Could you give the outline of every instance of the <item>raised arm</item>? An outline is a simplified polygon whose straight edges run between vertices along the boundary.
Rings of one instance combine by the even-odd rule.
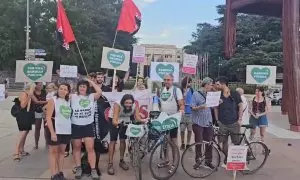
[[[98,100],[102,94],[102,90],[101,89],[96,83],[89,79],[86,79],[91,85],[95,90],[94,97],[95,100]]]

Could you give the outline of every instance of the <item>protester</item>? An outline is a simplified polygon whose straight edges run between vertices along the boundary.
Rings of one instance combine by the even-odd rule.
[[[241,88],[237,88],[236,91],[240,94],[243,105],[243,111],[242,124],[249,124],[249,108],[247,99],[244,94],[244,90]]]
[[[192,124],[194,134],[195,136],[195,143],[198,143],[203,141],[203,140],[207,142],[211,142],[213,137],[213,129],[212,125],[213,125],[211,108],[206,107],[206,98],[207,92],[211,91],[212,87],[213,80],[211,78],[207,77],[203,79],[202,84],[200,90],[193,93],[191,106],[192,108],[192,115],[191,117],[193,125]],[[207,145],[205,152],[205,162],[204,167],[212,169],[216,168],[212,165],[212,150],[211,146]],[[196,152],[194,169],[198,169],[201,168],[202,162],[202,146],[197,144],[196,148]]]
[[[70,119],[72,111],[70,106],[69,95],[71,91],[71,88],[69,84],[63,83],[58,88],[57,97],[53,97],[48,101],[46,109],[47,109],[46,117],[47,121],[45,132],[46,130],[46,137],[47,143],[49,147],[49,160],[51,175],[51,180],[60,180],[65,179],[63,172],[64,160],[64,156],[66,145],[70,143],[71,137],[71,119]]]
[[[256,133],[256,128],[259,127],[260,131],[261,142],[262,141],[264,141],[264,137],[266,129],[268,125],[268,123],[267,114],[270,108],[270,104],[266,99],[264,92],[264,88],[263,87],[260,87],[256,88],[255,96],[252,101],[252,105],[249,112],[250,112],[251,115],[250,120],[250,124],[254,126],[254,127],[251,131],[250,140],[254,140],[253,139]]]
[[[43,83],[41,82],[36,82],[35,85],[35,87],[32,98],[32,102],[34,107],[35,121],[35,145],[34,149],[38,149],[39,147],[39,142],[41,127],[43,120],[43,108],[44,106],[47,102],[46,98],[47,94],[45,90],[43,88]]]
[[[100,72],[97,72],[95,77],[95,81],[98,86],[100,87],[103,92],[110,92],[112,91],[111,88],[105,85],[104,86],[105,78],[104,73]]]
[[[230,134],[231,140],[233,144],[238,145],[239,145],[240,137],[237,135],[233,135],[240,133],[240,127],[242,122],[243,110],[243,104],[240,95],[235,91],[231,91],[228,86],[228,81],[227,77],[220,76],[216,81],[216,86],[221,92],[222,90],[221,97],[221,101],[219,106],[215,108],[215,114],[216,120],[220,128],[220,132],[223,134]],[[227,155],[228,149],[228,136],[224,136],[220,138],[220,139],[222,143],[223,150]],[[223,167],[227,164],[226,160],[225,158]]]
[[[181,88],[185,102],[185,113],[182,118],[180,125],[181,143],[181,150],[184,150],[185,148],[189,148],[192,134],[192,126],[191,115],[192,111],[191,107],[192,101],[193,91],[194,91],[191,86],[192,80],[190,77],[186,77],[182,80],[181,87]],[[185,145],[185,132],[187,129],[187,142]]]
[[[144,84],[140,84],[137,88],[136,90],[142,91],[146,89],[148,89],[147,84],[143,83]]]
[[[172,74],[168,74],[164,76],[164,87],[162,91],[159,96],[160,98],[160,102],[161,112],[164,112],[170,115],[177,113],[179,111],[184,114],[184,107],[185,109],[183,97],[181,90],[173,85],[174,78]],[[178,144],[177,140],[178,132],[178,128],[175,128],[169,131],[171,140],[172,138],[173,143]],[[158,164],[158,168],[159,166],[160,168],[165,167],[169,165],[168,161]],[[176,169],[174,165],[171,165],[169,172],[172,173]],[[175,152],[173,152],[173,155],[175,155]]]
[[[27,85],[24,90],[24,91],[20,93],[19,98],[15,98],[15,103],[19,104],[21,109],[19,113],[17,114],[16,119],[18,125],[19,133],[19,137],[17,141],[16,148],[16,152],[14,155],[13,159],[16,161],[20,161],[22,156],[29,156],[30,154],[24,150],[24,148],[27,136],[30,130],[32,130],[32,125],[35,119],[34,118],[34,109],[30,102],[31,102],[31,98],[33,95],[33,89],[32,85]],[[28,106],[30,106],[29,110]]]
[[[133,89],[133,90],[137,90],[140,89],[140,85],[141,86],[146,83],[144,83],[144,78],[140,76],[138,77],[137,78],[136,83]]]
[[[124,83],[120,77],[118,76],[116,76],[115,79],[115,86],[116,87],[112,88],[113,84],[113,78],[111,81],[111,88],[113,92],[122,92],[124,89]]]
[[[78,82],[77,87],[77,93],[71,95],[71,106],[73,111],[71,119],[72,121],[72,136],[73,154],[76,165],[75,170],[75,178],[80,179],[82,175],[81,162],[81,154],[82,140],[83,140],[88,154],[88,158],[89,164],[91,168],[91,176],[93,180],[100,179],[95,168],[96,159],[95,155],[94,146],[94,132],[93,128],[94,118],[94,112],[95,110],[94,101],[98,100],[102,92],[99,86],[98,86],[91,80],[88,79]],[[90,93],[90,83],[94,89],[95,89],[96,93]]]
[[[115,145],[119,135],[120,145],[120,160],[119,165],[123,170],[127,171],[129,168],[128,164],[124,161],[124,156],[126,148],[126,141],[127,137],[126,135],[127,123],[129,123],[132,121],[131,118],[133,116],[135,117],[135,121],[143,123],[147,121],[140,118],[139,108],[137,108],[134,102],[135,102],[133,96],[129,94],[125,94],[122,98],[120,102],[118,102],[114,103],[113,108],[111,108],[109,115],[110,121],[112,124],[110,131],[110,139],[111,141],[109,147],[109,162],[107,172],[110,175],[114,175],[115,171],[113,165],[113,161],[115,150]]]

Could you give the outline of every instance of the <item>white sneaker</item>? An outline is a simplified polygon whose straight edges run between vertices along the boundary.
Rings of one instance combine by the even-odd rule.
[[[227,167],[227,165],[223,163],[221,165],[222,168],[226,169]]]

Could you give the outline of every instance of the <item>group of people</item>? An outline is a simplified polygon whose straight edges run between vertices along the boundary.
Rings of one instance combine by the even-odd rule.
[[[75,164],[74,173],[76,179],[80,179],[83,173],[81,151],[83,143],[86,151],[88,163],[90,167],[90,174],[93,180],[99,179],[101,173],[98,167],[101,151],[98,147],[103,147],[103,139],[109,132],[110,136],[110,142],[108,148],[109,161],[108,159],[107,173],[111,175],[115,174],[113,162],[116,142],[119,137],[120,145],[120,158],[119,165],[124,171],[130,168],[124,160],[124,156],[126,148],[126,132],[127,124],[134,120],[145,124],[149,119],[142,119],[139,112],[139,107],[136,107],[135,101],[133,96],[129,94],[125,94],[119,102],[115,102],[111,108],[107,99],[101,92],[121,92],[124,88],[124,82],[118,77],[115,82],[116,87],[109,87],[104,85],[105,77],[103,73],[92,73],[86,79],[78,81],[73,91],[69,83],[61,82],[56,85],[50,82],[43,91],[43,83],[35,83],[35,87],[29,86],[22,92],[17,100],[20,105],[21,109],[16,118],[20,134],[17,144],[14,159],[20,161],[23,156],[29,156],[28,152],[24,151],[24,147],[27,135],[32,128],[32,124],[35,124],[35,149],[39,148],[39,139],[41,126],[44,121],[46,143],[49,149],[49,160],[51,175],[51,179],[57,180],[64,179],[63,169],[64,159],[66,155],[66,149],[70,149],[70,143],[72,140],[72,151]],[[211,141],[213,136],[213,125],[219,125],[221,133],[239,133],[245,112],[249,109],[250,117],[250,123],[256,127],[260,127],[260,134],[263,141],[265,129],[268,124],[267,117],[268,107],[268,103],[264,95],[264,90],[260,88],[256,88],[256,95],[249,106],[243,95],[243,90],[232,91],[228,86],[228,79],[225,77],[220,77],[214,81],[210,78],[204,78],[201,84],[201,88],[197,91],[191,87],[192,79],[188,77],[183,78],[181,88],[174,86],[174,78],[172,74],[167,74],[164,78],[163,88],[158,94],[160,101],[160,111],[170,115],[180,112],[183,114],[180,126],[181,144],[180,148],[183,150],[191,144],[192,133],[194,132],[195,142],[207,141]],[[205,105],[207,92],[211,91],[221,91],[221,97],[219,107],[210,108]],[[142,90],[147,89],[147,83],[145,83],[143,78],[138,78],[134,90]],[[169,131],[170,137],[175,144],[178,144],[178,127]],[[201,149],[196,149],[196,161],[195,168],[200,165]],[[213,168],[211,162],[213,154],[209,153],[205,165],[209,168]],[[228,148],[228,136],[222,140],[222,146],[226,153]],[[239,141],[238,137],[232,136],[231,141],[236,145]],[[105,109],[110,108],[108,119],[105,118]],[[254,137],[256,128],[253,128],[250,136]],[[170,171],[176,171],[175,166],[170,165]],[[187,141],[185,141],[185,133],[187,129]],[[166,166],[169,164],[160,164],[157,166]]]

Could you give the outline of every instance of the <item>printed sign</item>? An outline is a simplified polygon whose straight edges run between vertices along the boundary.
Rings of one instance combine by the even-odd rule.
[[[247,154],[248,146],[241,145],[243,146],[229,146],[228,153],[227,161],[227,165],[226,169],[236,171],[243,170],[247,169],[246,164]]]
[[[270,66],[252,65],[247,65],[246,72],[246,83],[248,84],[267,85],[275,85],[276,83],[276,71],[277,67],[275,66]]]
[[[179,82],[179,63],[175,63],[161,62],[151,62],[151,64],[150,77],[152,81],[159,81],[163,82],[163,80],[164,76],[168,74],[172,74],[174,77],[174,82]]]
[[[124,71],[128,71],[129,67],[130,52],[111,48],[103,47],[102,58],[101,64],[101,68],[113,69],[118,70]]]
[[[144,130],[145,126],[143,125],[139,125],[129,124],[126,131],[126,135],[129,137],[142,137],[145,133],[145,128]]]
[[[17,60],[16,65],[16,75],[15,82],[51,82],[52,76],[53,61],[31,61]]]
[[[167,114],[163,112],[161,112],[158,118],[153,120],[152,121],[151,123],[153,128],[154,128],[159,131],[164,132],[162,131],[167,131],[176,128],[178,128],[180,124],[182,115],[180,114],[182,113],[178,113],[168,116]]]
[[[4,101],[5,99],[5,84],[0,84],[0,101]]]
[[[220,103],[221,91],[216,91],[218,92],[208,92],[206,98],[206,107],[214,107],[219,106]]]
[[[78,69],[77,66],[61,65],[60,66],[60,72],[59,70],[60,77],[76,78],[77,78],[78,73]]]
[[[192,75],[196,74],[197,65],[198,61],[198,56],[196,55],[184,54],[183,57],[183,65],[182,72],[185,73],[190,74],[194,74]]]
[[[143,63],[145,60],[145,47],[143,46],[133,46],[133,51],[132,62],[135,63]]]

